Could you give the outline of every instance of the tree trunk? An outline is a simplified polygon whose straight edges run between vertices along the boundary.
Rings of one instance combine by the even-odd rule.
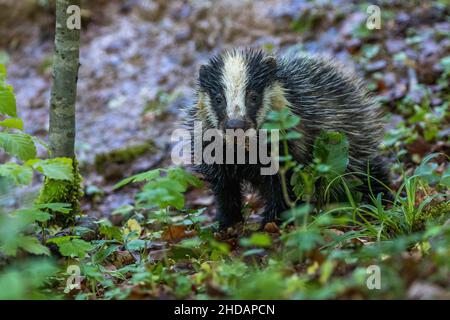
[[[53,217],[51,222],[65,227],[73,224],[76,216],[80,213],[79,201],[82,195],[81,186],[81,177],[78,170],[78,165],[75,154],[75,135],[76,129],[75,108],[77,93],[77,86],[79,63],[80,35],[81,24],[74,28],[73,19],[80,19],[80,0],[56,0],[56,21],[55,44],[53,63],[53,81],[51,93],[50,108],[49,139],[50,157],[63,157],[72,159],[74,181],[69,181],[46,179],[38,203],[67,203],[71,205],[70,213],[62,214],[52,211]]]
[[[75,123],[75,107],[77,91],[78,70],[79,66],[80,29],[71,30],[66,26],[70,15],[66,11],[72,5],[80,6],[80,0],[56,0],[56,22],[55,45],[53,68],[53,83],[51,92],[50,111],[49,144],[52,157],[65,157],[74,158],[75,132],[76,128]]]

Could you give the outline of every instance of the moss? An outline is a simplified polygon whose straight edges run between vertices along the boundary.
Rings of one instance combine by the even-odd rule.
[[[143,114],[149,113],[153,113],[157,119],[163,119],[168,116],[167,107],[177,99],[180,95],[176,92],[168,93],[163,91],[159,91],[155,99],[148,101],[143,111]]]
[[[82,187],[82,181],[83,179],[79,172],[78,163],[77,159],[73,158],[73,169],[74,177],[73,181],[56,180],[47,178],[45,179],[43,187],[37,200],[37,204],[50,203],[67,203],[71,204],[71,210],[67,213],[61,213],[48,210],[48,212],[52,214],[52,219],[47,224],[66,227],[74,224],[76,216],[80,214],[80,200],[83,195]]]
[[[148,152],[154,152],[156,148],[153,142],[146,142],[144,143],[135,145],[124,148],[117,149],[110,151],[112,152],[98,154],[95,158],[95,167],[98,172],[102,173],[105,169],[105,164],[123,164],[131,162]]]
[[[423,220],[426,221],[435,221],[438,223],[442,223],[446,221],[446,220],[450,218],[450,202],[445,202],[446,201],[443,202],[428,206],[423,215]]]

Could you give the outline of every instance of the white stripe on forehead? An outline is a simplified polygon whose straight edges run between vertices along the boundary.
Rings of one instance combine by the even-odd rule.
[[[223,69],[222,82],[224,86],[224,90],[227,107],[226,109],[228,118],[243,118],[245,115],[245,104],[246,86],[248,78],[247,75],[247,69],[245,59],[239,51],[235,51],[225,53],[223,60],[224,64]]]

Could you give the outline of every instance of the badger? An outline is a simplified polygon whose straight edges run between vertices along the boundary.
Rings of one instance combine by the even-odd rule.
[[[382,191],[388,182],[387,171],[377,150],[383,135],[382,115],[379,108],[361,81],[344,66],[324,57],[304,54],[288,57],[278,57],[260,50],[247,48],[229,50],[210,58],[207,64],[201,66],[197,80],[196,99],[194,104],[189,108],[187,121],[189,129],[193,130],[194,122],[201,121],[203,130],[214,129],[220,131],[239,129],[260,129],[269,111],[287,107],[300,118],[300,123],[293,129],[301,133],[301,139],[289,140],[289,152],[296,162],[307,165],[312,161],[313,147],[316,137],[323,131],[335,131],[345,133],[349,143],[349,162],[346,171],[355,172],[368,173],[374,178],[369,189],[375,195]],[[262,225],[271,222],[280,222],[281,213],[289,209],[283,194],[280,174],[261,175],[258,164],[241,164],[201,163],[193,166],[210,185],[215,198],[216,216],[221,229],[230,227],[243,220],[243,186],[248,184],[254,187],[265,202]],[[361,190],[368,192],[366,180]],[[290,196],[293,188],[287,185]]]

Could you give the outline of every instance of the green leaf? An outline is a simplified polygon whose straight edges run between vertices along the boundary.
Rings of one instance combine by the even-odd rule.
[[[32,222],[36,221],[43,222],[48,221],[51,217],[51,215],[47,212],[41,210],[30,208],[32,209],[22,209],[16,211],[12,214],[23,219],[27,221]]]
[[[287,129],[292,128],[296,126],[300,123],[300,118],[297,116],[290,114],[285,120],[284,118],[283,129]]]
[[[22,236],[20,239],[20,247],[24,250],[30,253],[37,255],[50,255],[50,253],[49,249],[41,244],[37,238],[30,236]]]
[[[17,134],[0,132],[0,148],[3,148],[7,153],[20,159],[21,160],[26,161],[36,157],[36,148],[33,139],[29,135],[20,133],[21,134]]]
[[[33,206],[36,208],[39,209],[47,209],[56,212],[65,214],[70,213],[71,209],[71,204],[69,203],[45,203],[41,204],[37,204]]]
[[[344,134],[337,132],[322,132],[316,140],[314,146],[314,150],[313,152],[314,158],[319,160],[321,164],[327,165],[331,167],[331,176],[336,176],[340,175],[344,173],[346,169],[348,164],[348,160],[349,144],[347,139]]]
[[[300,223],[309,215],[312,210],[312,206],[306,203],[301,205],[300,205],[289,210],[283,213],[283,216],[286,220],[286,222],[291,222],[296,221]]]
[[[201,187],[202,183],[198,178],[179,167],[174,167],[167,170],[167,175],[163,176],[160,175],[161,170],[153,170],[125,179],[114,187],[119,188],[127,183],[141,181],[148,181],[148,182],[137,196],[138,203],[152,206],[153,207],[166,208],[170,206],[174,207],[179,210],[183,209],[185,201],[183,193],[186,191],[189,186]]]
[[[164,177],[157,180],[150,182],[144,186],[143,191],[138,194],[137,197],[138,202],[142,202],[151,204],[160,208],[165,208],[169,206],[172,206],[179,210],[181,210],[184,206],[184,197],[183,193],[186,189],[185,185],[174,179],[171,179],[167,177]]]
[[[121,181],[114,186],[114,190],[122,187],[130,183],[135,182],[149,181],[154,179],[160,176],[160,169],[154,169],[156,170],[152,170],[135,175],[127,178]]]
[[[27,226],[28,224],[26,220],[15,217],[11,215],[4,214],[0,214],[0,252],[8,256],[15,256],[19,247],[19,243],[22,232]]]
[[[50,179],[59,180],[73,181],[74,175],[73,177],[73,172],[72,159],[68,158],[54,158],[45,160],[35,159],[27,161],[26,164],[32,167],[36,170],[40,172]]]
[[[118,250],[121,246],[119,245],[112,245],[110,246],[100,250],[93,256],[93,260],[96,264],[99,263],[103,262],[104,260],[114,252]]]
[[[266,121],[263,126],[263,129],[271,130],[276,129],[289,129],[294,127],[298,125],[301,119],[296,115],[293,114],[289,108],[285,107],[278,111],[273,110],[268,113],[266,117]]]
[[[177,245],[184,248],[192,249],[193,248],[199,248],[203,242],[197,237],[194,238],[184,239]]]
[[[74,239],[78,239],[81,237],[77,236],[59,236],[61,237],[56,237],[48,239],[46,242],[47,244],[52,243],[53,243],[59,246],[60,245],[64,243],[70,242],[70,241]]]
[[[5,254],[9,256],[16,256],[18,249],[22,249],[30,253],[38,255],[44,254],[46,255],[50,255],[48,248],[42,245],[37,238],[31,236],[27,236],[20,234],[16,234],[14,238],[10,238],[5,241],[2,241],[1,251]]]
[[[250,238],[244,238],[240,240],[240,244],[243,246],[253,246],[264,247],[268,247],[272,244],[272,240],[270,236],[268,234],[264,233],[253,233]]]
[[[279,122],[281,119],[281,111],[278,111],[272,110],[268,112],[266,116],[266,121],[271,122]]]
[[[34,259],[23,260],[10,266],[5,266],[0,274],[0,296],[0,300],[12,300],[37,299],[47,297],[40,289],[48,282],[49,278],[59,270],[49,258],[36,258]]]
[[[433,162],[423,161],[422,162],[419,167],[418,166],[413,174],[418,176],[429,184],[434,183],[439,181],[439,177],[436,171],[437,167],[438,169],[438,164]]]
[[[188,184],[194,187],[199,188],[202,186],[202,182],[196,177],[193,174],[186,172],[183,168],[177,167],[173,168],[169,168],[167,175],[169,179],[174,179],[181,183],[187,188]]]
[[[17,117],[16,102],[16,100],[11,86],[0,86],[0,114],[7,115],[13,117]]]
[[[297,248],[301,252],[305,252],[311,250],[316,247],[323,244],[324,240],[321,234],[319,229],[299,229],[287,235],[287,245],[291,247]]]
[[[446,169],[443,173],[441,177],[440,184],[446,187],[450,188],[450,165],[448,165]]]
[[[9,118],[2,121],[0,121],[0,126],[1,126],[13,129],[23,130],[23,120],[19,118]]]
[[[7,74],[6,67],[2,64],[0,64],[0,86],[5,81]]]
[[[126,245],[126,249],[129,251],[139,251],[145,248],[146,244],[146,241],[144,240],[136,239],[129,241]]]
[[[74,240],[64,242],[59,244],[58,245],[60,252],[63,256],[72,257],[77,257],[81,259],[82,259],[86,256],[87,252],[91,250],[93,248],[91,244],[83,240],[79,239],[72,239]]]
[[[105,224],[101,225],[99,229],[99,233],[106,236],[109,239],[115,239],[121,242],[122,240],[123,242],[123,236],[120,228],[116,226],[108,225]]]
[[[290,131],[285,134],[282,134],[280,138],[281,142],[283,140],[296,140],[301,138],[301,133],[300,133],[296,131]]]
[[[0,176],[6,177],[12,179],[15,184],[18,185],[29,185],[32,181],[33,176],[33,172],[32,169],[26,166],[21,166],[15,163],[8,163],[0,165]]]

